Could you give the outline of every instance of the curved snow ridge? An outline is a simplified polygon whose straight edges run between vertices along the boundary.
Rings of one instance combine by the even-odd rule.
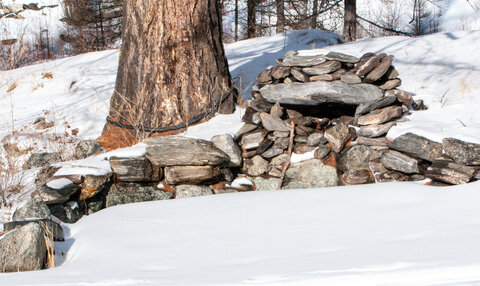
[[[459,186],[436,188],[408,182],[304,190],[252,192],[134,204],[113,207],[83,218],[75,224],[69,225],[70,235],[62,245],[67,253],[66,262],[55,269],[27,273],[0,275],[0,283],[7,285],[63,285],[89,282],[93,285],[107,281],[141,280],[156,285],[242,285],[247,284],[284,285],[457,285],[480,280],[480,250],[477,246],[480,235],[480,221],[471,218],[480,217],[480,211],[478,207],[480,182]]]

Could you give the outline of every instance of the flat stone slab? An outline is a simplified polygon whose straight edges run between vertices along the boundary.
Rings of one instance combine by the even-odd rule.
[[[229,156],[217,148],[209,141],[178,136],[168,136],[164,137],[157,137],[146,139],[146,156],[153,164],[160,166],[167,166],[190,165],[196,166],[207,165],[211,165],[215,166],[224,164],[229,161]]]
[[[328,74],[336,71],[340,69],[342,66],[341,62],[337,61],[328,61],[326,62],[315,66],[303,68],[303,72],[311,76],[315,76],[319,75]]]
[[[437,160],[429,167],[425,173],[425,176],[434,180],[444,182],[450,184],[465,184],[469,182],[472,178],[475,172],[475,169],[454,162],[450,162],[445,160]]]
[[[480,165],[480,144],[471,143],[452,138],[445,138],[442,142],[443,149],[446,155],[453,159],[457,162],[462,164],[476,166]]]
[[[387,168],[391,170],[400,171],[400,172],[409,174],[420,173],[419,166],[419,160],[409,156],[393,150],[389,150],[383,154],[381,158],[381,163]]]
[[[405,153],[412,156],[426,160],[432,162],[441,157],[442,155],[442,145],[439,143],[430,140],[424,137],[411,133],[407,133],[398,137],[391,142],[388,146],[392,149]]]
[[[303,67],[307,67],[316,65],[324,63],[326,60],[324,56],[323,55],[315,56],[298,56],[298,52],[293,50],[287,52],[283,60],[282,65],[287,66]]]
[[[383,97],[383,91],[374,85],[366,84],[347,84],[340,81],[329,82],[323,81],[317,81],[306,83],[288,83],[272,85],[268,85],[260,89],[261,95],[270,102],[279,102],[282,104],[305,105],[316,105],[324,103],[341,103],[355,105],[366,103],[379,99]]]

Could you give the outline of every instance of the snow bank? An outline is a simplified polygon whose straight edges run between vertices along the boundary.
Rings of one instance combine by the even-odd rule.
[[[477,245],[480,237],[480,210],[478,206],[480,183],[446,188],[433,188],[411,183],[390,183],[349,187],[339,187],[320,190],[306,190],[244,193],[144,203],[114,207],[81,219],[77,224],[70,225],[66,242],[57,245],[68,251],[63,266],[45,271],[0,275],[1,285],[245,285],[251,284],[274,285],[386,285],[461,285],[471,285],[480,282],[480,249]]]

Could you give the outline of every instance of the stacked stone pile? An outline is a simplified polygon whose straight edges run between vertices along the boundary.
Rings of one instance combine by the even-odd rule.
[[[257,78],[258,83],[253,93],[253,99],[246,102],[247,109],[243,119],[246,123],[238,135],[245,160],[243,171],[250,176],[281,177],[282,164],[288,161],[289,157],[287,153],[289,130],[293,127],[293,144],[295,153],[305,153],[314,150],[315,158],[325,164],[335,168],[342,184],[347,185],[374,182],[382,182],[432,179],[436,185],[465,183],[478,179],[478,167],[469,166],[480,153],[479,145],[448,139],[441,144],[413,134],[405,134],[391,142],[387,141],[386,134],[404,114],[425,109],[422,100],[414,100],[412,95],[400,89],[401,81],[393,63],[393,55],[367,53],[360,58],[333,52],[326,55],[303,57],[294,51],[289,51],[283,60],[278,60],[279,64],[259,74]],[[458,157],[452,154],[453,150],[464,150],[461,156],[470,158],[459,162]]]

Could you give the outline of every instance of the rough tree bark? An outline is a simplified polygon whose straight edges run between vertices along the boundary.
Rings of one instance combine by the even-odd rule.
[[[256,36],[256,0],[247,0],[247,38],[252,38]]]
[[[356,0],[345,0],[344,3],[344,21],[343,36],[346,41],[355,41],[356,39],[356,27],[357,23],[356,10]]]
[[[211,118],[217,110],[224,114],[234,112],[234,98],[236,94],[228,67],[221,39],[221,21],[216,0],[145,0],[141,1],[125,0],[124,7],[124,20],[123,41],[114,94],[111,100],[109,116],[102,136],[99,140],[105,145],[107,141],[130,141],[121,145],[132,144],[133,138],[124,138],[131,134],[138,139],[154,129],[176,126],[194,121],[200,116],[206,114],[201,120]],[[106,146],[113,148],[118,146]]]
[[[282,33],[285,29],[285,13],[284,0],[277,0],[276,3],[277,25],[276,23],[276,33]]]

